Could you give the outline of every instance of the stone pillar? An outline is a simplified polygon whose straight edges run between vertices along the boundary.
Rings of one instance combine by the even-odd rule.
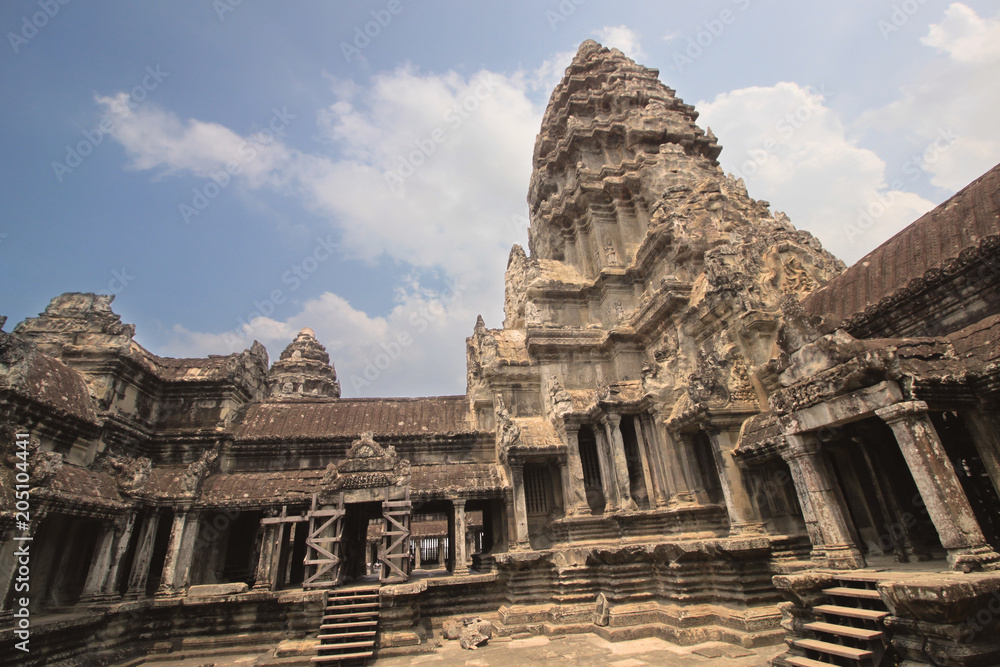
[[[928,407],[924,401],[909,401],[876,410],[876,414],[888,424],[893,431],[924,503],[936,528],[942,545],[948,552],[948,559],[954,569],[965,571],[999,569],[1000,556],[988,546],[959,480],[927,413]]]
[[[255,590],[271,590],[272,586],[272,566],[274,555],[278,524],[271,523],[262,525],[263,532],[253,588]]]
[[[708,432],[730,521],[730,535],[757,534],[763,532],[764,528],[756,508],[746,489],[742,471],[733,457],[733,453],[738,437],[738,432],[719,429],[714,429]]]
[[[29,541],[18,541],[13,538],[18,534],[12,529],[3,532],[3,541],[0,547],[0,606],[0,610],[6,611],[10,608],[7,593],[10,592],[20,566],[16,552],[24,544],[29,545],[29,555],[31,549]],[[23,596],[15,593],[11,598],[16,599]]]
[[[150,568],[153,548],[160,518],[160,514],[157,510],[152,513],[148,514],[143,522],[137,547],[133,560],[133,566],[130,574],[128,588],[126,596],[130,598],[144,597]]]
[[[156,596],[169,596],[177,593],[176,582],[176,572],[181,550],[183,537],[187,521],[188,509],[176,509],[174,514],[159,587]]]
[[[445,545],[444,540],[440,535],[437,539],[438,543],[437,560],[437,569],[443,569],[445,566]]]
[[[613,481],[617,483],[618,494],[621,501],[618,509],[629,511],[633,511],[638,508],[631,496],[627,459],[624,449],[624,443],[620,429],[621,416],[614,413],[610,413],[602,419],[610,447],[609,451],[614,473]]]
[[[664,438],[663,447],[666,469],[670,485],[670,497],[668,502],[672,504],[683,503],[692,503],[697,501],[695,493],[696,485],[693,478],[686,446],[681,436],[667,428],[654,429],[655,434]]]
[[[93,602],[103,598],[103,588],[110,569],[115,537],[115,531],[113,525],[110,521],[102,524],[98,540],[96,544],[88,573],[80,598],[80,603]]]
[[[198,539],[199,534],[201,513],[193,510],[188,515],[175,572],[174,586],[180,590],[186,589],[189,583],[191,566],[195,555],[195,549],[201,545]],[[217,539],[222,539],[220,535]]]
[[[567,515],[590,515],[590,510],[586,496],[584,476],[579,448],[579,426],[567,424],[565,428],[567,452],[566,463],[561,466],[563,474],[563,490],[565,501],[565,511]]]
[[[411,548],[411,552],[414,556],[414,561],[413,570],[422,569],[421,548],[422,538],[417,538],[412,541]]]
[[[523,465],[511,465],[513,492],[514,529],[515,549],[529,549],[528,527],[523,472]]]
[[[118,597],[117,584],[124,557],[128,549],[137,517],[136,512],[129,512],[126,516],[118,520],[115,525],[115,539],[108,571],[101,593],[105,599]]]
[[[605,499],[605,512],[612,512],[618,510],[620,503],[617,482],[607,437],[605,431],[600,429],[595,429],[594,433],[600,471],[602,491]]]
[[[851,539],[843,508],[835,491],[833,474],[827,462],[819,453],[819,443],[815,436],[809,434],[785,436],[786,447],[781,454],[789,467],[813,546],[812,559],[818,563],[834,569],[853,569],[865,566],[863,557]]]
[[[467,525],[464,499],[459,498],[452,500],[454,516],[454,545],[453,574],[466,574],[469,572],[467,560]]]
[[[648,488],[650,504],[655,507],[661,507],[667,504],[668,500],[665,487],[662,462],[660,449],[654,445],[652,440],[647,439],[645,434],[646,418],[640,415],[634,415],[633,420],[638,446],[644,458],[644,463],[648,461],[648,470],[650,478],[647,482],[650,488]]]

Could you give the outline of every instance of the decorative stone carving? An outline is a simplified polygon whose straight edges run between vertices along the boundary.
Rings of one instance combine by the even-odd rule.
[[[312,329],[303,328],[292,343],[287,346],[270,370],[268,377],[268,382],[272,398],[339,398],[341,392],[335,369],[325,349],[316,339]]]

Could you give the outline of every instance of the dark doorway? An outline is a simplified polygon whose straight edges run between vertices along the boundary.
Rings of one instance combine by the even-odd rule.
[[[158,524],[153,547],[150,558],[150,566],[145,591],[147,595],[154,595],[161,583],[164,563],[168,547],[174,516],[173,510],[161,513]]]
[[[1000,548],[1000,498],[986,467],[962,417],[954,411],[928,413],[958,477],[986,540],[995,548]]]
[[[591,427],[584,425],[579,429],[578,440],[580,455],[584,476],[584,484],[587,502],[593,514],[600,514],[604,512],[606,505],[606,498],[603,490],[601,470],[595,434]]]
[[[371,560],[371,544],[377,544],[382,532],[382,506],[380,502],[368,502],[364,503],[347,503],[342,538],[343,564],[343,575],[346,582],[356,581],[369,575],[374,569]]]

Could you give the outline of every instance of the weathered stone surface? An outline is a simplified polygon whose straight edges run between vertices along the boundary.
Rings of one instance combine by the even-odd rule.
[[[187,593],[189,597],[203,597],[229,595],[246,593],[249,586],[245,583],[239,583],[202,585],[198,585],[189,587]]]
[[[955,571],[993,570],[1000,562],[992,546],[1000,542],[1000,292],[989,254],[997,248],[997,168],[848,271],[812,237],[720,169],[718,140],[657,73],[591,40],[582,45],[552,95],[536,141],[528,197],[528,247],[513,246],[506,270],[503,326],[493,330],[479,317],[467,342],[467,390],[463,396],[344,400],[330,356],[311,330],[303,328],[268,370],[268,354],[257,341],[241,354],[170,360],[143,349],[103,295],[68,292],[0,338],[0,433],[8,442],[0,472],[0,529],[14,534],[17,485],[27,476],[39,527],[32,550],[32,611],[86,604],[119,604],[107,637],[140,636],[143,613],[158,623],[141,645],[162,648],[204,640],[177,609],[206,609],[205,617],[242,632],[258,622],[289,636],[316,632],[323,594],[297,588],[390,572],[393,582],[361,599],[379,600],[380,651],[422,644],[431,617],[468,615],[445,623],[442,634],[472,649],[491,638],[592,631],[609,639],[658,636],[687,645],[716,639],[748,647],[780,640],[781,628],[801,634],[835,578],[828,570],[858,568],[875,556],[917,560],[945,553]],[[946,578],[881,582],[897,657],[940,664],[995,664],[996,577],[955,574]],[[0,545],[0,590],[10,590],[18,564],[13,540]],[[52,643],[36,660],[71,658],[55,628],[38,639]],[[490,573],[469,573],[469,561]]]

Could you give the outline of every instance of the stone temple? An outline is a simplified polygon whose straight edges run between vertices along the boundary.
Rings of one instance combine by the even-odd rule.
[[[432,649],[443,630],[471,643],[509,635],[595,633],[611,640],[656,636],[687,645],[714,639],[747,648],[787,643],[774,665],[1000,665],[1000,167],[994,168],[849,268],[719,168],[716,137],[696,124],[697,112],[658,80],[658,73],[588,40],[553,91],[534,149],[528,250],[514,245],[507,264],[504,326],[492,330],[479,318],[467,340],[468,383],[465,396],[387,399],[342,398],[334,365],[311,329],[303,329],[272,365],[259,342],[239,354],[192,359],[162,358],[138,345],[105,296],[68,292],[0,337],[0,415],[5,460],[0,469],[0,582],[5,659],[32,665],[115,664],[149,654],[211,655],[258,645],[277,645],[269,664],[330,663]],[[19,506],[30,506],[30,588],[24,574]],[[23,639],[23,614],[30,613],[30,653],[7,649]],[[474,616],[490,623],[454,623]]]

